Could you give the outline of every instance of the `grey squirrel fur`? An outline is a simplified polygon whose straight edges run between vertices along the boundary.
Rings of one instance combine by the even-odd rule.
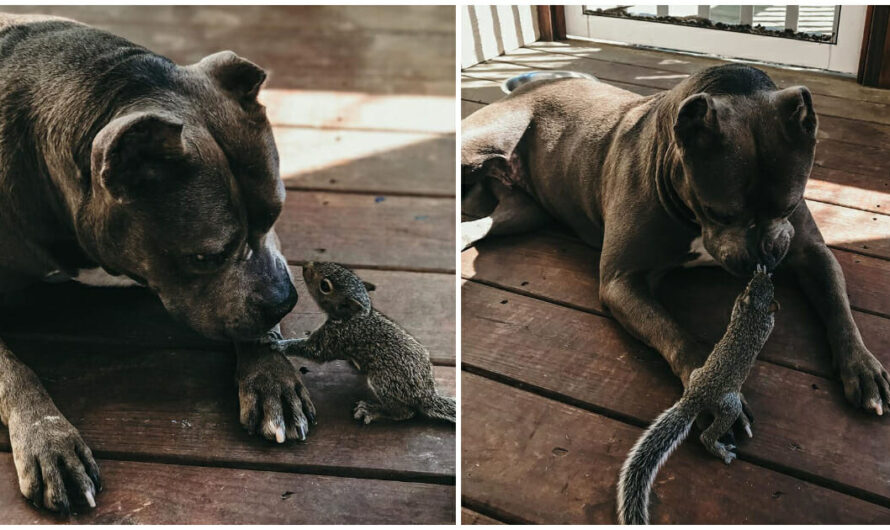
[[[714,416],[713,422],[702,433],[700,439],[707,450],[728,464],[737,456],[732,451],[736,447],[717,440],[730,429],[742,412],[741,389],[757,356],[762,349],[774,326],[774,314],[779,304],[773,299],[774,289],[770,276],[763,267],[759,266],[745,289],[736,299],[727,330],[702,367],[692,371],[689,384],[681,399],[660,415],[636,442],[622,468],[618,484],[618,515],[620,524],[648,524],[648,503],[652,485],[657,472],[670,455],[687,436],[694,421],[699,414],[706,411]],[[745,424],[746,433],[751,436],[750,426]]]
[[[320,362],[335,360],[350,360],[360,372],[366,374],[368,386],[379,401],[375,402],[358,401],[354,410],[354,418],[367,424],[377,419],[406,420],[418,413],[431,418],[455,422],[456,410],[455,399],[437,394],[428,351],[402,327],[372,307],[368,291],[374,289],[373,284],[364,282],[352,271],[338,264],[309,262],[303,268],[303,277],[311,296],[328,316],[327,321],[306,339],[281,340],[276,344],[279,350]]]

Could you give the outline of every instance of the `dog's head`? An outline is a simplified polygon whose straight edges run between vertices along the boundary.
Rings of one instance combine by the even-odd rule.
[[[762,91],[746,95],[713,95],[697,93],[683,100],[675,116],[673,131],[683,170],[683,178],[674,187],[701,225],[704,248],[728,271],[744,277],[760,262],[772,271],[784,257],[795,232],[789,219],[798,207],[802,207],[804,189],[813,164],[817,123],[809,89],[800,86],[780,90]]]
[[[272,129],[256,96],[266,76],[264,70],[230,52],[220,52],[188,67],[176,67],[171,76],[172,87],[163,98],[155,96],[123,111],[100,131],[91,145],[91,198],[78,225],[87,234],[93,254],[106,269],[127,275],[154,290],[170,313],[201,333],[211,338],[246,339],[257,337],[278,323],[294,306],[298,297],[272,227],[281,212],[285,196]]]

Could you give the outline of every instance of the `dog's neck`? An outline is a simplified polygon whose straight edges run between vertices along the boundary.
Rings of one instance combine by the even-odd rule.
[[[680,157],[680,153],[672,134],[671,127],[663,124],[673,121],[661,120],[656,120],[654,148],[653,149],[655,160],[653,161],[655,185],[659,202],[667,214],[676,221],[697,233],[701,230],[694,214],[676,190],[676,183],[684,177],[684,170]],[[671,105],[666,105],[657,112],[661,112]]]

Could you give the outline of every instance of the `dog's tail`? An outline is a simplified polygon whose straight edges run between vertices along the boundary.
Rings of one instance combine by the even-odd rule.
[[[452,422],[456,422],[456,403],[454,398],[452,398],[435,394],[423,402],[421,412],[426,416],[434,419],[438,419]]]
[[[648,504],[652,484],[659,469],[680,443],[687,437],[697,412],[688,400],[681,399],[658,417],[639,439],[631,450],[622,468],[618,484],[618,516],[620,524],[648,524]]]

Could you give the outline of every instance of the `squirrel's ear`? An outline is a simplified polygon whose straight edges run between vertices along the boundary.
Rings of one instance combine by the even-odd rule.
[[[778,301],[774,299],[771,303],[768,308],[768,312],[770,313],[774,313],[780,310],[781,307]]]
[[[368,292],[375,291],[376,287],[374,284],[366,281],[362,281],[363,284],[365,288]]]

